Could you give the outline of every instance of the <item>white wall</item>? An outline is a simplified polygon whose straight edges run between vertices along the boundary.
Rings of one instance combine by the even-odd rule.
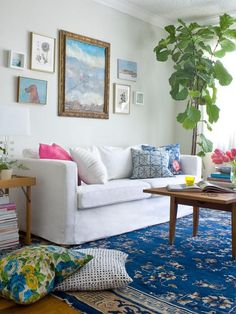
[[[55,142],[63,146],[90,145],[128,145],[138,143],[149,143],[158,144],[171,143],[175,140],[174,136],[176,123],[175,118],[175,112],[169,92],[168,79],[171,73],[170,66],[166,63],[156,62],[153,49],[163,34],[162,30],[141,21],[89,0],[42,0],[38,1],[26,0],[0,0],[0,105],[19,106],[30,108],[31,124],[31,137],[12,138],[15,142],[15,155],[19,154],[24,147],[37,147],[39,142],[48,143]],[[60,29],[102,40],[111,43],[110,76],[110,120],[61,117],[57,116],[58,90],[58,33]],[[33,32],[56,38],[56,72],[52,74],[29,70],[30,32]],[[41,79],[48,81],[48,93],[47,106],[16,103],[17,87],[17,76],[23,76]],[[119,83],[130,84],[133,90],[143,91],[145,95],[145,107],[131,105],[131,115],[125,115],[113,114],[113,86],[114,82]],[[138,62],[138,79],[136,83],[117,79],[117,58],[121,58]],[[7,68],[7,50],[21,51],[27,53],[27,69],[23,71]]]

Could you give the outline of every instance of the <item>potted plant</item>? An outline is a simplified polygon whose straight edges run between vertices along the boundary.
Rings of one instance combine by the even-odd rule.
[[[20,163],[16,160],[9,160],[11,161],[1,158],[0,159],[0,179],[3,180],[7,180],[11,179],[14,167],[15,168],[26,170],[29,169],[24,166],[24,165]]]
[[[212,129],[212,124],[218,121],[220,110],[216,104],[217,87],[218,82],[222,87],[228,85],[232,82],[232,77],[225,68],[220,60],[227,53],[235,50],[236,30],[233,26],[236,21],[236,19],[226,14],[220,16],[220,20],[218,25],[200,25],[197,23],[191,23],[188,25],[183,21],[179,19],[179,26],[169,25],[164,28],[169,33],[166,38],[160,40],[154,50],[157,61],[166,62],[169,57],[172,59],[174,71],[169,80],[171,88],[170,94],[174,100],[181,101],[186,101],[186,108],[184,112],[178,114],[177,120],[186,129],[193,129],[192,146],[191,154],[196,155],[196,144],[201,148],[197,155],[203,156],[208,152],[212,152],[213,146],[211,141],[207,139],[201,130],[200,126],[205,126],[210,132]]]

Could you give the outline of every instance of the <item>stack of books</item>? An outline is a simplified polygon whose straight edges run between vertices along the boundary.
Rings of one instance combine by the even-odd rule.
[[[18,246],[19,244],[19,234],[17,217],[16,208],[16,204],[14,203],[2,203],[1,201],[0,206],[0,250],[7,249]]]
[[[230,173],[214,172],[215,173],[211,173],[210,177],[214,179],[223,180],[230,181]]]

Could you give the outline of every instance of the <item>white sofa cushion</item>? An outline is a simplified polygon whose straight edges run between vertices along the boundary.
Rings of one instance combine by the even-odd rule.
[[[175,175],[177,176],[162,178],[152,178],[142,179],[142,181],[144,181],[150,184],[151,188],[155,188],[164,187],[170,184],[178,184],[185,183],[185,175]]]
[[[77,196],[78,208],[81,209],[96,207],[101,206],[118,203],[148,198],[151,196],[147,193],[143,193],[143,189],[150,188],[150,184],[141,180],[118,179],[116,180],[112,180],[103,185],[82,185],[77,188]]]
[[[131,151],[131,147],[123,148],[123,147],[101,146],[102,147],[98,147],[101,157],[102,160],[107,170],[108,178],[108,180],[127,178],[131,177],[132,171],[132,164]]]
[[[103,163],[100,158],[98,151],[94,150],[93,153],[92,153],[85,149],[78,147],[79,148],[70,149],[70,152],[73,160],[77,163],[79,175],[82,181],[88,184],[103,184],[107,182],[107,171]]]

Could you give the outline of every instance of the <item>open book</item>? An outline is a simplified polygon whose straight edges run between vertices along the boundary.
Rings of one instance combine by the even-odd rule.
[[[167,190],[172,191],[186,191],[199,192],[218,193],[235,193],[236,191],[236,187],[232,184],[225,185],[220,183],[214,184],[210,182],[205,181],[201,181],[191,186],[187,186],[186,184],[168,185],[166,186]]]

